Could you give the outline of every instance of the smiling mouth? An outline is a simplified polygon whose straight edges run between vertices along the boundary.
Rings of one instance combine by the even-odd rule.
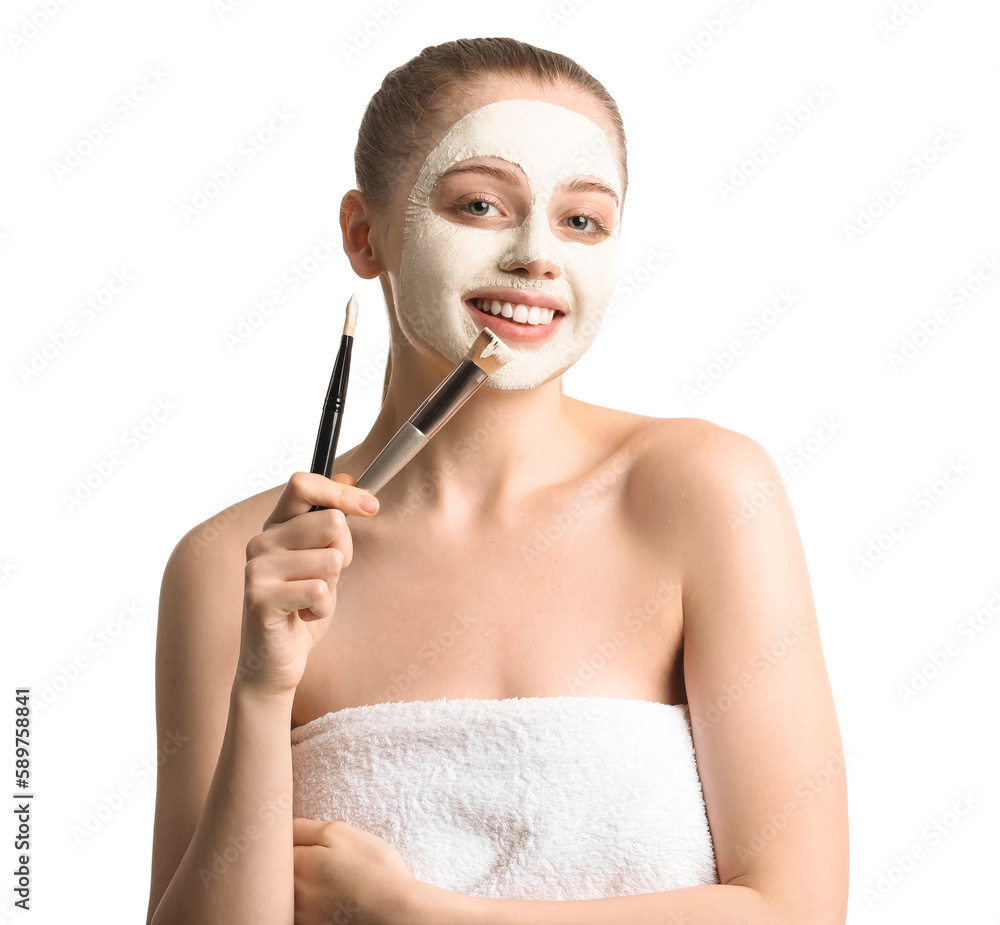
[[[558,313],[553,309],[482,298],[471,299],[472,304],[482,313],[501,316],[513,322],[528,325],[539,325],[544,326],[550,324]]]

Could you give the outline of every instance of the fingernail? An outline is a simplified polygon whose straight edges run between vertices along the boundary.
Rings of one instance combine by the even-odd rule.
[[[367,513],[374,514],[379,510],[379,501],[374,495],[365,493],[359,496],[358,504],[361,509]]]

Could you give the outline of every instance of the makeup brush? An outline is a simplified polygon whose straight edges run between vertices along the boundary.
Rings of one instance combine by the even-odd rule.
[[[340,346],[325,398],[310,471],[330,477],[330,471],[336,456],[336,450],[346,395],[354,333],[358,312],[358,300],[355,292],[347,303],[345,324]],[[318,505],[312,505],[309,512],[326,509]]]
[[[506,344],[488,328],[483,328],[474,341],[467,354],[430,394],[395,434],[358,479],[356,485],[374,494],[379,490],[412,459],[491,375],[514,358],[514,354]]]

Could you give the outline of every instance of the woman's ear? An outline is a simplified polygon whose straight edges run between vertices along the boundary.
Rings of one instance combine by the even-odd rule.
[[[377,252],[374,244],[369,209],[360,191],[351,189],[342,199],[340,214],[340,224],[342,229],[344,250],[355,272],[364,279],[376,278],[383,270],[381,254]]]

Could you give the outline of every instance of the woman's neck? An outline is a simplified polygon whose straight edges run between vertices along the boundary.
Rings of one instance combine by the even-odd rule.
[[[492,512],[516,510],[521,502],[548,485],[572,476],[580,465],[585,439],[575,422],[574,407],[580,403],[563,395],[560,376],[528,391],[501,391],[489,388],[488,379],[421,451],[378,493],[384,509],[403,507],[462,521]],[[385,399],[369,435],[343,459],[341,466],[357,478],[449,370],[399,370],[394,362]]]

